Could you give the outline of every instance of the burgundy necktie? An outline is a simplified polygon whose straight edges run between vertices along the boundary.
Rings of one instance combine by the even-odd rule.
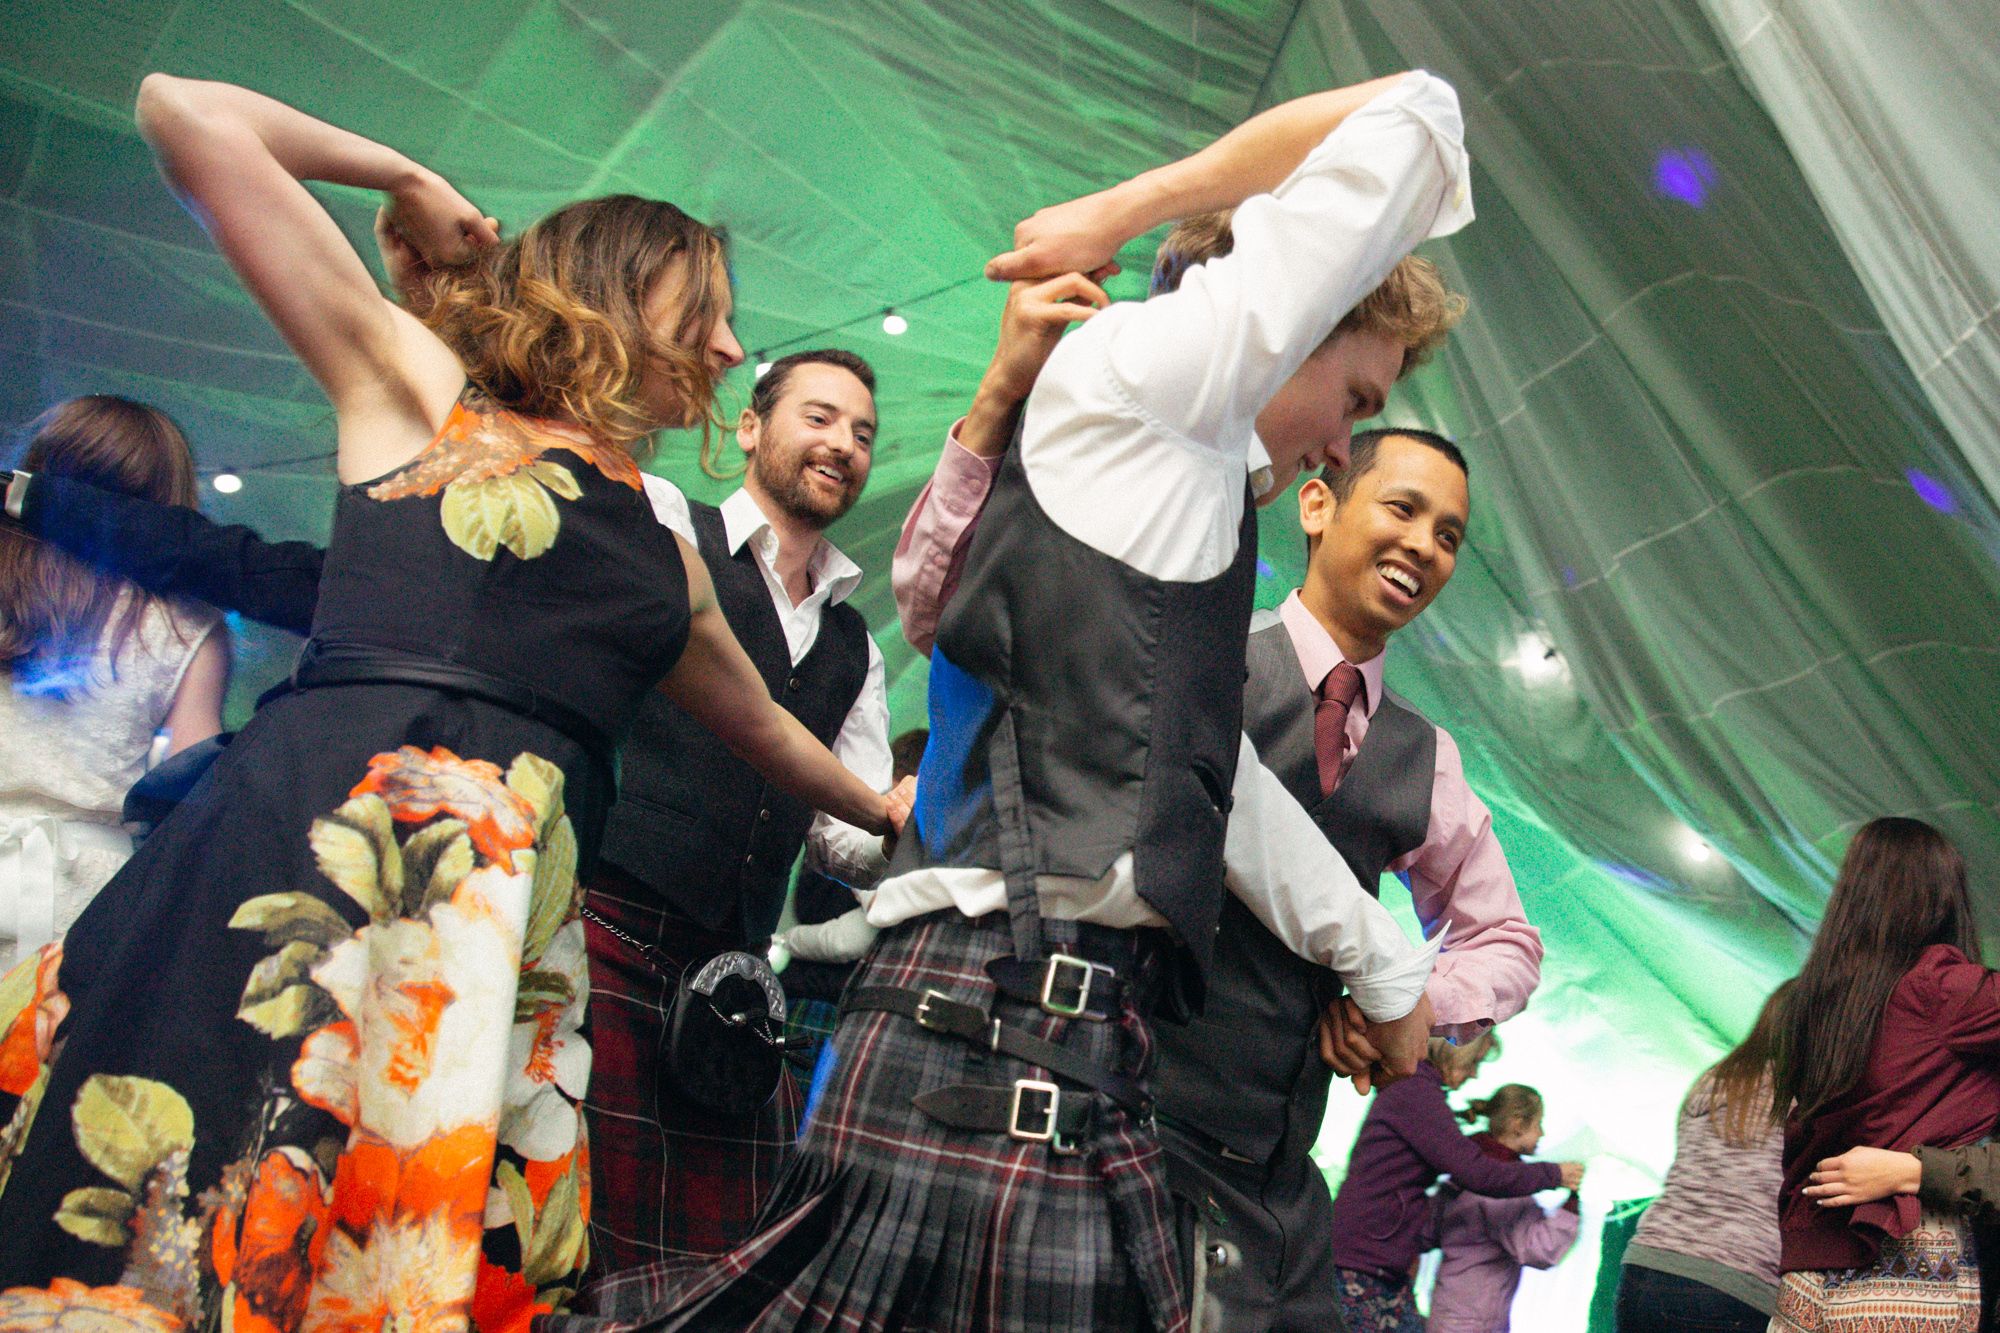
[[[1350,710],[1361,690],[1362,676],[1354,665],[1343,661],[1328,674],[1319,688],[1314,719],[1314,740],[1323,797],[1330,796],[1340,781],[1346,742],[1346,725]]]

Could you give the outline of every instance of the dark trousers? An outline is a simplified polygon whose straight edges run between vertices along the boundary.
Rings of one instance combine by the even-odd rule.
[[[1616,1305],[1616,1333],[1765,1333],[1771,1317],[1719,1290],[1692,1279],[1635,1264],[1625,1264],[1622,1270]]]
[[[1344,1333],[1337,1295],[1339,1278],[1333,1262],[1331,1196],[1323,1176],[1303,1151],[1281,1153],[1271,1166],[1233,1160],[1211,1139],[1162,1117],[1159,1127],[1184,1262],[1192,1270],[1196,1245],[1227,1246],[1227,1262],[1207,1267],[1203,1308],[1196,1326],[1204,1333]]]

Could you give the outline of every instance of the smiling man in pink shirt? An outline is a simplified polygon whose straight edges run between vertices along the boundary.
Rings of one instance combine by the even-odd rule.
[[[1456,743],[1383,684],[1386,640],[1424,611],[1450,579],[1469,519],[1468,467],[1452,442],[1426,431],[1389,428],[1355,436],[1347,468],[1330,468],[1300,489],[1299,510],[1310,558],[1304,585],[1252,623],[1244,725],[1262,766],[1280,781],[1371,893],[1385,872],[1405,875],[1425,931],[1450,926],[1427,988],[1440,1036],[1464,1036],[1519,1012],[1539,980],[1540,936],[1527,922],[1487,809],[1467,785]],[[1224,907],[1206,1010],[1186,1026],[1162,1025],[1155,1088],[1192,1264],[1200,1271],[1215,1241],[1233,1241],[1238,1258],[1200,1278],[1222,1329],[1320,1329],[1337,1326],[1330,1195],[1311,1157],[1335,1071],[1365,1077],[1377,1056],[1333,973],[1297,957],[1233,898]],[[949,438],[934,479],[913,508],[897,551],[894,582],[907,638],[922,651],[952,584],[1008,435],[1004,410],[1010,390],[1023,395],[1065,318],[1035,291],[1020,291],[976,410]],[[1183,223],[1162,247],[1156,291],[1231,246],[1226,217]],[[1405,261],[1410,303],[1454,302],[1419,261]],[[1407,355],[1405,371],[1431,349],[1419,344]],[[1287,848],[1264,849],[1280,865]]]

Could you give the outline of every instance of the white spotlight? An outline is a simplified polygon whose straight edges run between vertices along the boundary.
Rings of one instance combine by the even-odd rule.
[[[891,309],[885,313],[882,323],[882,328],[884,333],[891,336],[900,336],[908,330],[908,321],[902,316]]]
[[[243,483],[241,477],[232,472],[225,471],[215,475],[212,480],[212,485],[217,492],[224,494],[232,494],[241,490]]]
[[[1714,849],[1693,828],[1683,828],[1680,835],[1683,854],[1688,861],[1696,865],[1707,864],[1715,855]]]
[[[1537,634],[1523,633],[1517,641],[1516,652],[1510,663],[1522,676],[1524,683],[1531,685],[1549,684],[1559,678],[1566,669],[1566,665],[1557,651]]]

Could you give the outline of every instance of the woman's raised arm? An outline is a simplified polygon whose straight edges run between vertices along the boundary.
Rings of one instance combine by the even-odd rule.
[[[461,263],[497,240],[497,227],[437,175],[395,150],[333,126],[245,88],[155,74],[141,83],[135,117],[168,182],[195,215],[250,292],[328,395],[340,419],[342,478],[356,481],[405,460],[428,439],[464,380],[455,356],[434,335],[380,293],[371,274],[335,222],[302,184],[311,179],[387,193],[404,236],[433,263]]]
[[[667,697],[719,737],[730,750],[780,788],[818,810],[875,834],[898,833],[909,810],[902,787],[892,796],[876,792],[843,766],[797,719],[774,702],[760,673],[737,641],[715,599],[713,587],[698,551],[678,536],[689,582],[691,622],[686,648],[660,687]]]

